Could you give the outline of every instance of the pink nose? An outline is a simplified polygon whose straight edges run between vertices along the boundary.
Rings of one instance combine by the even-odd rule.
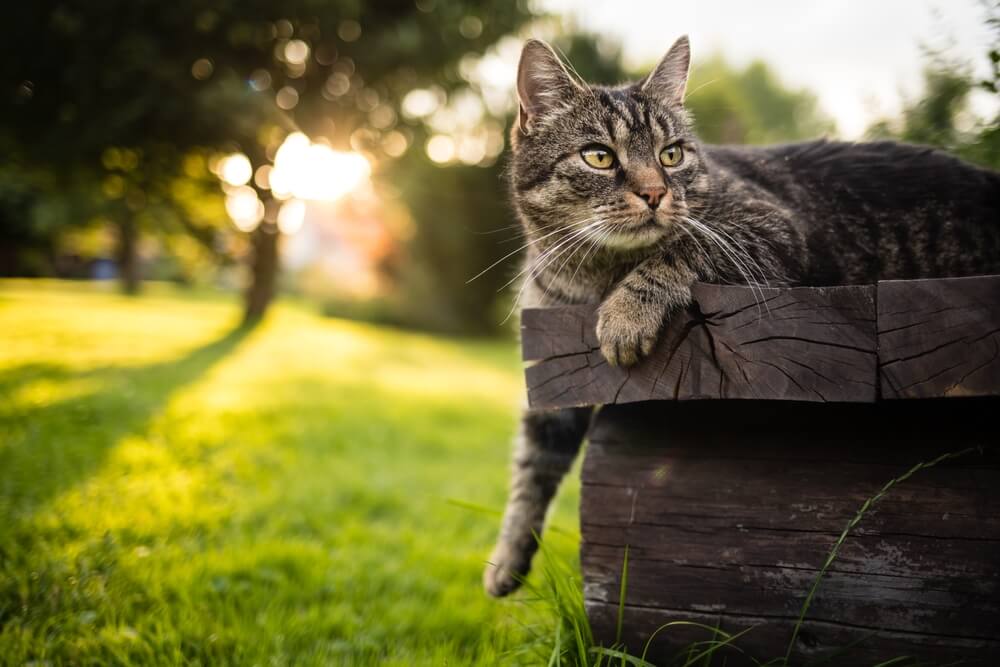
[[[648,206],[653,209],[657,208],[661,200],[667,193],[667,189],[662,186],[647,186],[641,187],[636,191],[637,195],[646,201]]]

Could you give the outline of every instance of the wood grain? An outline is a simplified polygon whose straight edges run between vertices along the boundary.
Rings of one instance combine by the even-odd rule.
[[[878,284],[878,321],[879,369],[883,398],[920,398],[944,396],[968,396],[991,395],[1000,392],[1000,276],[884,282]]]
[[[538,362],[526,369],[529,403],[534,407],[562,407],[662,399],[674,400],[725,398],[818,401],[874,401],[876,396],[875,290],[873,286],[752,290],[748,288],[698,284],[693,289],[695,304],[671,318],[650,357],[631,369],[611,368],[601,356],[595,334],[596,312],[588,307],[525,311],[522,336],[525,360]]]
[[[738,646],[761,661],[783,656],[802,602],[842,529],[866,500],[915,463],[974,446],[977,453],[919,473],[891,491],[851,534],[825,576],[793,651],[795,663],[820,660],[851,646],[830,664],[870,664],[908,654],[925,661],[1000,664],[1000,445],[995,416],[1000,410],[1000,275],[972,278],[885,282],[869,286],[767,290],[698,284],[691,309],[671,317],[652,356],[628,371],[607,366],[598,350],[594,307],[524,311],[523,348],[530,404],[536,408],[603,404],[592,426],[581,481],[581,554],[585,600],[596,636],[608,646],[616,638],[622,557],[628,544],[629,562],[623,640],[637,654],[655,629],[668,621],[694,621],[734,632],[753,627]],[[676,626],[653,641],[650,658],[668,661],[679,648],[710,637],[692,626]],[[748,654],[732,651],[726,664],[750,664]]]
[[[594,422],[582,473],[581,514],[581,555],[586,603],[596,635],[607,643],[615,638],[623,549],[630,546],[624,626],[630,650],[640,651],[654,628],[673,620],[692,620],[734,631],[756,626],[738,645],[761,661],[783,655],[803,599],[840,532],[865,500],[913,464],[968,446],[980,446],[978,453],[918,473],[896,488],[868,514],[846,542],[819,589],[794,652],[796,662],[816,660],[861,640],[835,664],[869,664],[906,654],[935,662],[967,658],[970,664],[995,664],[1000,655],[1000,454],[993,420],[1000,398],[956,400],[942,399],[827,405],[765,401],[650,402],[601,408]],[[683,645],[708,638],[691,628],[660,634],[651,647],[655,660],[667,660]],[[734,652],[727,664],[749,664],[746,656]]]
[[[595,332],[595,306],[525,310],[522,323],[523,358],[534,363],[525,368],[529,402],[532,407],[563,407],[657,400],[718,399],[722,398],[834,402],[870,402],[879,398],[913,398],[1000,395],[1000,276],[886,282],[864,286],[770,289],[696,284],[693,289],[694,303],[688,310],[671,316],[652,355],[631,369],[611,368],[601,356]]]

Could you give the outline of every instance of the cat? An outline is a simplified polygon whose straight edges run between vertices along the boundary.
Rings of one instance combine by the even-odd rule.
[[[512,153],[509,175],[513,203],[529,243],[519,304],[528,308],[599,302],[597,336],[603,357],[612,365],[630,366],[650,352],[667,317],[691,303],[691,285],[697,281],[777,286],[870,283],[878,280],[1000,273],[1000,175],[963,162],[938,150],[890,142],[852,143],[822,141],[766,147],[705,146],[698,140],[684,102],[690,59],[689,41],[681,36],[644,81],[613,87],[587,85],[569,73],[548,44],[530,39],[523,48],[517,76],[519,115],[511,133]],[[500,597],[515,590],[528,572],[551,498],[574,459],[589,426],[592,409],[525,410],[515,446],[510,492],[498,540],[483,575],[487,593]]]

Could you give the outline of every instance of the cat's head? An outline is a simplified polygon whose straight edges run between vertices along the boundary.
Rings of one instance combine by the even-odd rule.
[[[588,85],[569,73],[548,44],[532,39],[523,47],[516,84],[520,105],[518,122],[513,131],[512,188],[516,205],[532,235],[553,234],[553,239],[564,235],[559,230],[610,249],[630,250],[649,246],[677,234],[677,221],[687,214],[707,182],[690,119],[683,106],[690,59],[688,39],[681,36],[646,79],[631,85],[612,87]]]

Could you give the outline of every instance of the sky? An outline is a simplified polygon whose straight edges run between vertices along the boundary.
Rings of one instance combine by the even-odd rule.
[[[759,57],[772,65],[787,86],[810,89],[818,98],[821,108],[835,120],[841,138],[858,139],[868,125],[879,118],[897,113],[904,99],[919,94],[923,62],[921,44],[936,48],[948,47],[948,52],[970,63],[981,77],[988,71],[986,56],[992,36],[984,22],[985,10],[981,0],[825,0],[813,2],[797,0],[728,1],[724,0],[626,0],[602,1],[540,0],[541,8],[573,18],[581,28],[617,38],[623,46],[626,63],[639,66],[656,62],[678,35],[689,34],[694,60],[720,51],[734,65],[743,65]],[[997,99],[984,93],[973,98],[973,109],[985,117],[996,110]]]

